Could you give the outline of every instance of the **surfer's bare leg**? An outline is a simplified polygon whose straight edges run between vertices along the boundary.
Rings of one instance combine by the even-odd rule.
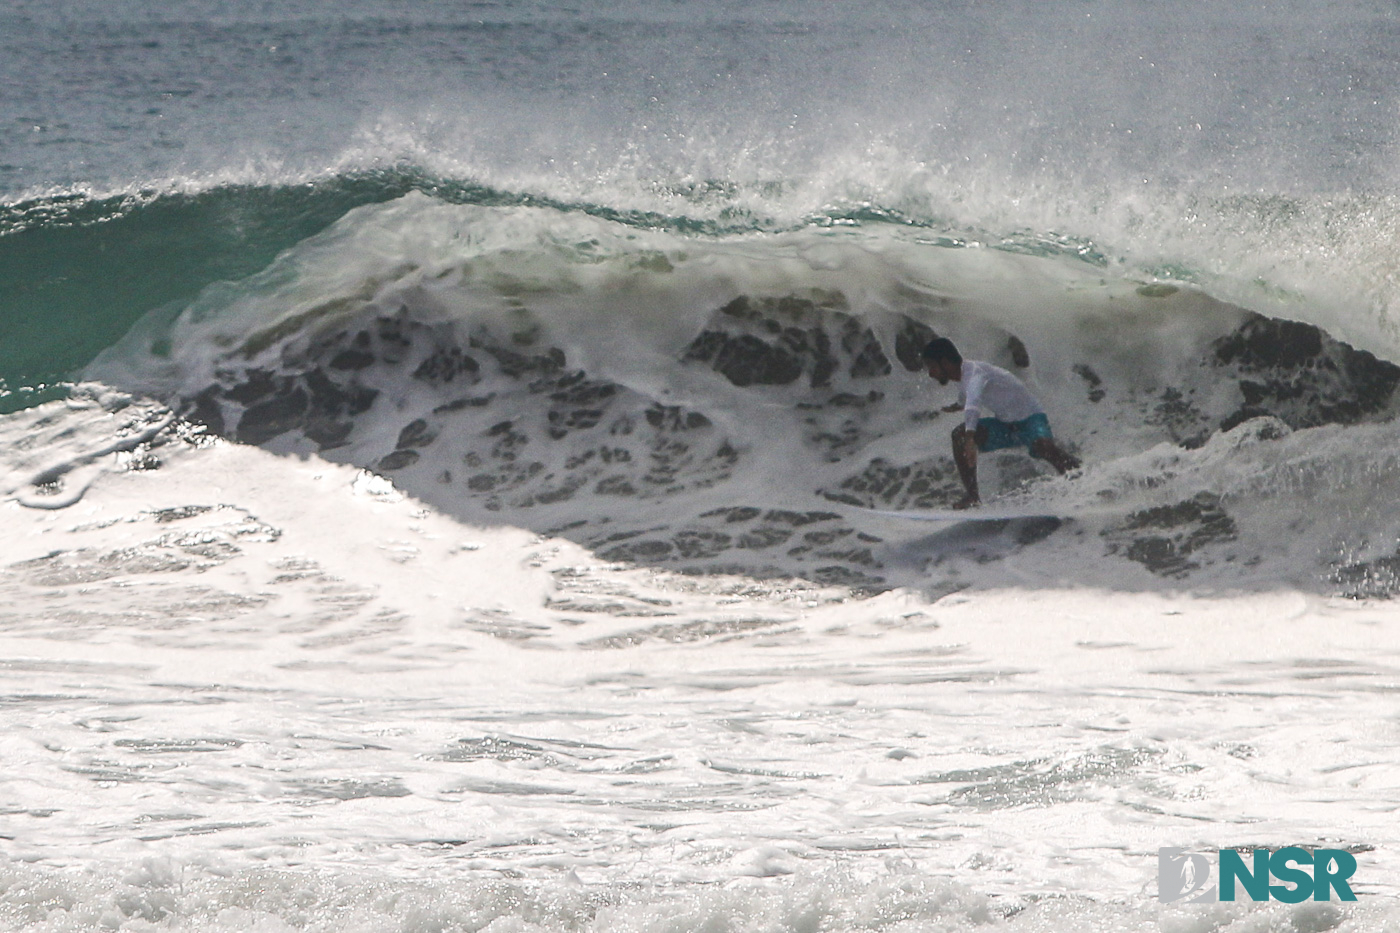
[[[1052,439],[1043,437],[1035,440],[1032,445],[1032,451],[1038,457],[1047,461],[1062,475],[1083,465],[1079,459],[1061,449]]]
[[[980,503],[976,471],[976,464],[978,452],[979,436],[985,434],[985,429],[980,429],[974,433],[969,433],[963,425],[959,425],[952,433],[952,443],[954,459],[962,482],[966,491],[965,497],[953,505],[953,509],[967,509]]]

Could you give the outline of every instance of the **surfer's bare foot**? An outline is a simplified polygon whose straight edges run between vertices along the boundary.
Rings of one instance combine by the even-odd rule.
[[[967,496],[951,506],[955,510],[966,510],[980,505],[980,499],[971,496]]]

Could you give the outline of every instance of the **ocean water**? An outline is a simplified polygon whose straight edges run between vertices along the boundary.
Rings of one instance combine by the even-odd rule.
[[[348,2],[10,2],[0,8],[0,360],[0,928],[17,930],[608,931],[679,933],[1154,930],[1181,933],[1400,929],[1396,692],[1400,687],[1400,196],[1400,16],[1392,4],[1049,2]],[[930,523],[887,513],[945,510],[962,492],[949,450],[954,395],[921,372],[916,352],[935,333],[1020,375],[1044,403],[1059,440],[1085,463],[1067,478],[1014,450],[979,459],[984,499],[1025,519]],[[1342,848],[1356,857],[1355,902],[1167,904],[1158,901],[1158,849]]]

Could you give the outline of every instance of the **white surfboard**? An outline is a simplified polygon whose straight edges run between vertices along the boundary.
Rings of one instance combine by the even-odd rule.
[[[901,519],[934,522],[993,521],[1039,518],[1060,518],[1067,517],[1050,511],[1021,508],[974,507],[964,510],[941,510],[899,511],[868,509],[860,509],[872,514]]]

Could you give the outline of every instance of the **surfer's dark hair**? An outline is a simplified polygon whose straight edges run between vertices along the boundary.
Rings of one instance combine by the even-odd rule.
[[[950,339],[941,337],[931,340],[921,351],[921,358],[927,363],[946,359],[956,365],[960,365],[964,361],[961,355]]]

